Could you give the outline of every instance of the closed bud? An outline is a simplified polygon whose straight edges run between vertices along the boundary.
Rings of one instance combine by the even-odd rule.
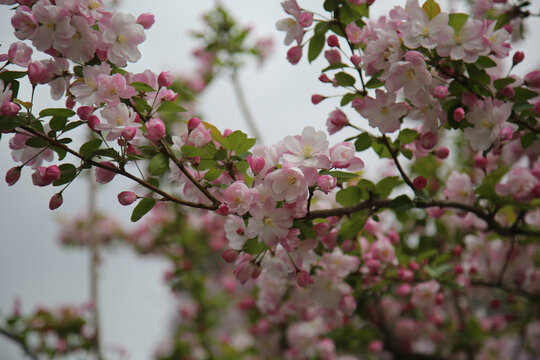
[[[61,170],[56,165],[52,165],[48,167],[47,166],[45,173],[48,178],[51,179],[51,182],[56,180],[60,178],[61,174]]]
[[[134,138],[137,132],[137,129],[133,127],[127,127],[123,129],[121,133],[122,136],[125,140],[130,141]]]
[[[134,192],[130,191],[124,191],[120,193],[117,196],[119,203],[124,206],[127,206],[131,204],[136,201],[137,197],[137,196]]]
[[[302,270],[297,273],[297,280],[296,278],[297,284],[301,287],[306,287],[313,284],[314,282],[313,280],[307,271],[303,270]]]
[[[448,88],[444,86],[438,86],[434,88],[433,93],[434,97],[436,98],[443,99],[447,97],[448,93]]]
[[[88,127],[92,130],[98,133],[100,133],[100,130],[99,130],[95,127],[100,124],[100,121],[98,117],[94,115],[92,115],[88,118],[87,123]]]
[[[139,25],[143,26],[144,29],[150,29],[153,24],[154,24],[155,20],[155,18],[153,14],[149,13],[144,13],[140,15],[139,15],[136,21]]]
[[[538,101],[534,104],[533,109],[533,110],[535,113],[540,115],[540,101]]]
[[[434,151],[434,155],[438,158],[442,160],[447,158],[449,155],[449,149],[446,147],[440,147]]]
[[[355,66],[359,66],[359,64],[360,64],[362,60],[360,56],[355,54],[356,55],[351,56],[351,61]]]
[[[499,93],[504,97],[509,98],[513,98],[515,94],[515,93],[514,89],[510,86],[506,86],[500,90]]]
[[[222,258],[228,263],[233,263],[238,257],[238,252],[237,250],[229,249],[222,253]]]
[[[217,214],[225,216],[229,215],[229,209],[227,205],[225,204],[220,204],[220,205],[216,211]]]
[[[465,112],[463,108],[459,107],[460,108],[455,109],[453,113],[453,119],[457,122],[459,123],[460,122],[465,118]]]
[[[195,129],[201,124],[201,120],[198,118],[191,118],[188,122],[187,127],[188,125],[188,130],[191,131]]]
[[[165,125],[161,119],[157,118],[153,118],[146,122],[146,132],[147,130],[146,137],[149,139],[153,141],[157,141],[165,137]]]
[[[527,86],[534,88],[540,88],[540,70],[536,70],[529,73],[524,77],[524,81]]]
[[[355,300],[353,296],[351,295],[344,295],[341,299],[339,303],[339,307],[340,311],[344,313],[345,315],[350,316],[354,313],[355,310],[357,305]]]
[[[54,210],[58,208],[62,205],[63,201],[63,197],[62,197],[61,193],[57,193],[51,197],[49,204],[49,208],[50,210]]]
[[[73,109],[76,103],[75,100],[76,99],[72,96],[68,96],[65,102],[66,108],[71,109]]]
[[[301,26],[305,28],[311,26],[313,21],[313,13],[305,11],[301,13],[298,18],[298,22]]]
[[[164,96],[165,100],[172,102],[175,102],[178,96],[178,94],[172,90],[171,89],[167,89],[165,92]]]
[[[322,191],[326,194],[335,188],[337,184],[337,179],[334,177],[330,175],[320,175],[317,180],[317,184]]]
[[[296,65],[300,60],[302,56],[302,47],[300,46],[294,46],[287,51],[287,59],[292,65]]]
[[[11,102],[6,102],[1,106],[0,111],[1,114],[7,116],[16,116],[21,108],[18,104]]]
[[[339,40],[337,36],[335,35],[329,35],[327,39],[327,43],[329,47],[339,47]]]
[[[343,251],[346,252],[353,252],[357,247],[357,242],[353,240],[349,239],[346,239],[342,244],[341,246]]]
[[[320,79],[318,80],[324,83],[330,83],[333,81],[325,74],[321,74],[323,75],[320,75],[318,79]]]
[[[254,155],[248,155],[246,159],[252,171],[256,176],[258,174],[264,169],[265,165],[265,159],[262,157]]]
[[[161,87],[168,87],[172,85],[174,79],[172,75],[167,71],[163,71],[165,72],[161,72],[158,77],[158,85]]]
[[[87,121],[94,111],[94,108],[90,106],[80,106],[77,110],[77,114],[81,120]]]
[[[115,177],[116,173],[112,171],[100,167],[96,167],[95,170],[95,178],[97,182],[101,184],[105,184],[109,182]],[[108,166],[106,167],[116,168],[114,164],[110,162],[100,162],[101,165]]]
[[[513,136],[513,133],[511,129],[509,128],[504,128],[502,129],[501,129],[499,134],[501,142],[502,141],[507,141],[512,140]]]
[[[14,185],[19,179],[21,174],[21,168],[17,166],[12,168],[7,171],[5,178],[6,183],[10,186]]]
[[[513,60],[512,62],[513,66],[514,66],[520,63],[524,60],[524,57],[525,55],[523,51],[517,51],[513,56]]]
[[[436,145],[438,141],[438,135],[432,132],[427,132],[423,134],[422,134],[420,138],[420,143],[423,149],[428,150],[429,150],[433,149]]]
[[[27,72],[28,70],[28,76],[30,81],[33,85],[47,83],[51,77],[44,64],[40,61],[34,61],[28,65]]]
[[[413,185],[416,190],[420,190],[424,189],[427,184],[427,181],[425,177],[421,176],[417,176],[413,181]]]
[[[487,159],[482,156],[482,155],[479,154],[475,156],[474,159],[475,166],[482,169],[486,167],[488,163]]]
[[[316,105],[323,101],[326,97],[322,96],[324,95],[315,94],[311,96],[311,102]]]

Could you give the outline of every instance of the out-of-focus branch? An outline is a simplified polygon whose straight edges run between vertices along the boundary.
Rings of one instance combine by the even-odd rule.
[[[14,334],[3,328],[0,328],[0,334],[18,344],[27,356],[34,360],[39,360],[39,358],[27,345],[20,337]]]
[[[233,87],[240,109],[247,124],[251,134],[261,143],[263,143],[262,135],[258,128],[256,123],[247,103],[242,87],[239,80],[238,75],[236,70],[234,70],[231,75]]]

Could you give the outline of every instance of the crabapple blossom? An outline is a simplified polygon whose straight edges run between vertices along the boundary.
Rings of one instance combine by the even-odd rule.
[[[495,191],[502,196],[510,196],[519,202],[531,201],[534,197],[533,190],[536,185],[540,183],[540,180],[531,174],[529,168],[517,166],[511,168],[506,183],[499,183],[495,185]]]
[[[110,106],[102,109],[100,112],[102,116],[106,121],[106,123],[101,123],[95,126],[96,129],[102,131],[108,131],[106,138],[108,140],[114,140],[122,136],[122,132],[127,128],[133,128],[138,129],[142,125],[136,121],[136,114],[132,110],[132,109],[123,103],[121,103],[116,106]]]
[[[483,38],[484,30],[484,26],[481,21],[474,19],[467,19],[467,20],[460,30],[447,40],[440,43],[436,48],[437,53],[441,56],[449,56],[453,60],[463,60],[464,62],[471,63],[476,61],[480,55],[484,55],[488,53],[490,49],[485,44]]]
[[[327,154],[328,152],[328,142],[326,135],[323,131],[316,131],[311,125],[304,128],[301,136],[287,136],[283,141],[283,145],[285,149],[285,153],[283,155],[283,160],[288,163],[300,167],[309,167],[323,169],[328,169],[330,166],[330,160]]]
[[[111,76],[105,75],[99,75],[97,78],[97,99],[99,103],[106,103],[110,106],[117,106],[120,102],[120,98],[127,99],[136,95],[136,89],[128,85],[125,77],[120,74],[115,74]]]
[[[22,42],[16,42],[11,44],[8,51],[8,61],[22,67],[27,67],[31,61],[31,56],[33,52],[32,48],[31,48]]]
[[[403,103],[397,103],[395,94],[385,92],[377,88],[376,93],[376,98],[374,99],[368,96],[364,98],[363,103],[357,110],[364,117],[369,121],[370,126],[377,128],[384,133],[390,133],[396,131],[401,126],[400,119],[401,117],[407,114],[407,106]]]
[[[415,306],[426,309],[432,308],[435,304],[435,298],[440,288],[440,284],[435,280],[428,280],[430,281],[420,283],[414,286],[412,290],[411,303]]]
[[[197,147],[201,147],[209,143],[212,139],[211,134],[211,130],[206,128],[201,122],[199,125],[189,132],[183,135],[186,145],[189,145]]]
[[[44,51],[52,47],[56,50],[60,51],[65,48],[69,48],[72,38],[75,33],[75,29],[70,25],[71,15],[68,9],[42,1],[34,5],[31,10],[36,20],[40,25],[29,37],[35,47],[40,51]]]
[[[260,241],[264,241],[269,247],[277,244],[278,240],[287,236],[291,227],[293,222],[289,211],[285,208],[276,208],[276,200],[271,197],[267,197],[262,205],[254,206],[249,210],[252,216],[248,221],[248,223],[245,234],[250,238],[257,237]]]
[[[293,203],[298,200],[307,198],[308,192],[308,185],[303,172],[299,168],[292,167],[275,170],[265,177],[265,185],[271,189],[272,194],[276,200],[284,200],[288,203]]]
[[[322,175],[318,177],[317,182],[318,185],[321,190],[326,194],[327,194],[336,187],[337,183],[337,179],[334,177],[330,175]]]
[[[41,166],[36,168],[34,173],[32,175],[32,181],[34,185],[42,187],[47,186],[51,184],[56,180],[60,179],[61,172],[56,165],[52,165],[48,167]]]
[[[450,200],[470,205],[474,203],[475,199],[472,182],[470,178],[467,174],[458,172],[454,170],[446,180],[446,186],[443,192],[446,197]]]
[[[137,62],[142,55],[136,46],[145,41],[144,27],[138,23],[133,15],[119,12],[115,12],[111,18],[99,23],[103,38],[103,42],[107,47],[108,57],[112,63],[118,66],[125,66],[127,62]]]
[[[332,147],[329,152],[330,156],[331,166],[337,168],[344,168],[351,171],[357,171],[364,168],[364,162],[359,158],[354,156],[356,151],[353,144],[349,142],[340,142]]]
[[[70,91],[76,98],[77,102],[81,103],[81,104],[90,106],[95,105],[99,105],[100,101],[98,95],[98,78],[101,76],[109,76],[111,71],[111,66],[107,63],[104,62],[99,65],[90,65],[84,66],[82,70],[83,78],[74,82],[70,87]]]
[[[389,92],[395,92],[400,89],[403,88],[405,96],[408,98],[412,98],[423,88],[427,87],[431,82],[432,78],[426,67],[422,54],[416,51],[408,51],[405,55],[405,61],[395,62],[388,71],[389,73],[385,84]]]
[[[454,30],[448,25],[449,17],[447,13],[441,12],[431,19],[429,19],[425,11],[416,4],[409,12],[409,20],[401,23],[399,29],[402,33],[402,38],[404,43],[408,48],[415,49],[421,46],[427,49],[434,49],[439,44],[448,41],[454,34]]]
[[[349,124],[348,118],[344,112],[337,108],[335,110],[330,113],[328,118],[326,122],[327,130],[329,134],[333,134],[340,130]]]
[[[149,140],[156,141],[157,141],[165,137],[165,125],[161,119],[157,118],[152,118],[145,123],[146,131],[146,136]]]
[[[235,213],[239,215],[243,215],[247,213],[250,208],[255,204],[259,202],[259,192],[255,189],[249,189],[243,181],[239,180],[232,184],[227,187],[223,193],[223,202],[227,205],[230,212]]]
[[[229,248],[236,250],[241,250],[248,238],[245,234],[246,226],[243,219],[239,217],[235,216],[229,216],[226,220],[224,225],[224,229],[226,237],[229,242]]]

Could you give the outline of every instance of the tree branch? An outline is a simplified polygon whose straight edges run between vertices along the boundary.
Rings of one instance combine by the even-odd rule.
[[[27,356],[34,360],[39,360],[39,358],[27,345],[22,338],[12,333],[5,329],[0,327],[0,334],[18,344]]]

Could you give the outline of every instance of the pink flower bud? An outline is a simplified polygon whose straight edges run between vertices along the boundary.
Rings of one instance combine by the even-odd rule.
[[[502,141],[507,141],[512,140],[513,134],[511,129],[509,128],[505,128],[501,129],[499,134],[501,142]]]
[[[318,177],[317,182],[318,185],[321,190],[326,194],[336,187],[337,183],[337,179],[334,177],[330,175],[322,175]]]
[[[262,157],[254,155],[248,155],[246,159],[252,171],[255,175],[258,174],[264,169],[265,165],[265,159]]]
[[[360,62],[361,64],[362,58],[360,56],[355,54],[351,56],[351,61],[355,66],[359,66]]]
[[[195,129],[201,124],[201,120],[198,118],[191,118],[188,122],[187,127],[188,125],[188,130],[191,131]]]
[[[312,25],[313,18],[313,14],[310,12],[305,12],[305,11],[301,13],[298,18],[298,23],[304,28],[308,27]]]
[[[300,46],[295,46],[291,48],[290,48],[287,53],[287,59],[292,65],[296,65],[300,60],[302,56],[302,47]]]
[[[98,117],[94,115],[91,115],[88,119],[87,124],[90,129],[98,133],[102,132],[96,128],[96,126],[100,124],[100,121]]]
[[[120,193],[117,196],[119,203],[124,206],[127,206],[131,204],[137,200],[137,196],[134,192],[130,191],[124,191]]]
[[[540,115],[540,101],[538,101],[534,104],[533,109],[533,110],[535,113]]]
[[[460,108],[455,109],[453,113],[453,119],[457,122],[459,123],[460,122],[465,118],[465,112],[463,108],[459,107]]]
[[[11,168],[7,172],[5,178],[6,183],[10,186],[14,185],[19,179],[21,174],[21,167],[17,167],[19,166]]]
[[[441,305],[443,302],[443,294],[440,292],[436,294],[435,298],[435,302],[437,305]]]
[[[96,54],[98,58],[101,62],[106,62],[108,59],[108,51],[103,49],[96,49]]]
[[[11,102],[6,102],[1,106],[0,111],[1,114],[7,116],[15,116],[17,115],[21,108],[18,104]]]
[[[412,290],[411,284],[403,283],[396,289],[396,295],[401,296],[399,297],[404,297],[410,294]]]
[[[434,98],[435,97],[441,99],[443,99],[447,97],[448,93],[448,88],[444,86],[437,86],[433,91]]]
[[[382,341],[378,340],[373,340],[368,344],[368,348],[371,353],[378,353],[382,351],[384,347],[384,345]]]
[[[512,62],[513,66],[514,66],[520,63],[524,60],[525,55],[523,51],[517,51],[513,56],[513,60]]]
[[[297,280],[296,278],[297,284],[301,287],[306,287],[313,284],[314,282],[313,280],[307,271],[303,270],[302,270],[297,273]]]
[[[325,74],[321,74],[323,75],[320,75],[318,79],[320,79],[318,80],[324,83],[330,83],[333,81]]]
[[[230,213],[228,206],[225,204],[220,204],[220,205],[216,211],[216,213],[220,215],[225,216],[229,215],[229,211]]]
[[[74,108],[76,104],[75,102],[75,98],[72,96],[68,96],[66,99],[65,104],[66,108],[71,109],[73,109]]]
[[[431,132],[427,132],[423,134],[422,134],[420,138],[420,143],[423,149],[428,150],[429,150],[433,149],[436,145],[438,141],[438,137],[437,134]]]
[[[112,171],[100,167],[96,167],[95,170],[95,178],[97,182],[101,184],[105,184],[109,182],[115,177],[116,173]],[[101,165],[107,166],[112,168],[116,168],[116,167],[113,163],[109,162],[100,162]]]
[[[171,102],[175,102],[178,96],[178,94],[172,90],[170,89],[165,90],[164,99]]]
[[[61,193],[57,193],[51,197],[49,204],[49,208],[50,210],[54,210],[58,208],[62,205],[63,201],[63,198]]]
[[[228,263],[233,263],[238,257],[238,252],[237,250],[229,249],[222,253],[222,258]]]
[[[338,238],[338,229],[336,228],[332,228],[327,235],[322,238],[321,241],[325,248],[329,250],[333,250],[336,247]]]
[[[339,40],[337,36],[335,35],[329,35],[327,39],[327,43],[329,47],[339,47]]]
[[[474,159],[475,166],[482,169],[486,167],[488,163],[487,159],[482,156],[482,155],[479,154],[475,156]]]
[[[130,141],[134,138],[137,132],[137,129],[133,127],[127,127],[123,129],[121,133],[122,136],[125,140]]]
[[[358,245],[356,241],[350,239],[346,239],[342,244],[341,246],[343,251],[346,252],[352,252],[356,249]]]
[[[413,181],[413,185],[416,190],[420,190],[424,189],[427,184],[427,181],[425,177],[421,176],[417,176]]]
[[[470,108],[477,104],[478,100],[478,98],[473,92],[469,91],[463,93],[461,99],[462,103]]]
[[[154,24],[155,20],[155,18],[153,14],[149,13],[144,13],[140,15],[139,15],[136,21],[139,24],[145,29],[150,29],[153,24]]]
[[[260,275],[262,271],[262,268],[260,266],[256,266],[253,271],[252,275],[251,276],[252,279],[257,279]]]
[[[48,177],[54,181],[60,178],[61,174],[61,172],[57,165],[52,165],[48,167],[47,168],[45,172],[47,177]]]
[[[29,64],[27,69],[30,82],[34,85],[39,84],[47,83],[50,79],[49,74],[44,64],[40,61],[34,61]]]
[[[326,97],[322,95],[317,94],[313,94],[311,98],[311,102],[316,105],[323,101]]]
[[[351,104],[354,109],[358,111],[361,111],[364,107],[364,103],[363,99],[358,97],[358,98],[353,99],[352,103]]]
[[[87,121],[94,111],[95,110],[93,107],[89,106],[80,106],[77,110],[77,114],[81,120]]]
[[[438,158],[442,160],[447,158],[449,155],[449,149],[446,147],[440,147],[434,151],[434,155]]]
[[[330,65],[340,63],[341,61],[341,55],[338,49],[331,49],[326,51],[325,50],[324,57],[326,58]]]
[[[157,118],[152,118],[154,119],[151,119],[145,123],[146,129],[146,136],[149,140],[156,141],[157,141],[165,137],[165,125],[161,119]]]
[[[230,135],[233,131],[230,129],[225,129],[223,132],[223,137],[226,137]]]
[[[503,97],[512,98],[514,97],[515,93],[514,89],[510,86],[506,86],[499,91],[499,92]]]
[[[535,71],[530,72],[524,77],[524,81],[527,86],[534,88],[540,88],[540,69]]]
[[[513,25],[507,24],[502,27],[502,28],[506,30],[509,34],[512,34],[513,33],[513,29],[512,26]]]
[[[540,183],[536,183],[531,191],[532,196],[535,198],[540,198]]]
[[[161,87],[168,87],[172,85],[174,78],[168,71],[164,71],[166,72],[161,72],[158,77],[158,85]]]
[[[33,50],[23,42],[17,41],[19,42],[12,43],[8,51],[8,60],[12,63],[22,67],[27,67],[31,61],[31,57]]]
[[[355,300],[353,296],[351,295],[344,295],[341,299],[339,303],[339,307],[340,311],[344,313],[345,315],[350,316],[354,313],[355,310],[357,305]]]

